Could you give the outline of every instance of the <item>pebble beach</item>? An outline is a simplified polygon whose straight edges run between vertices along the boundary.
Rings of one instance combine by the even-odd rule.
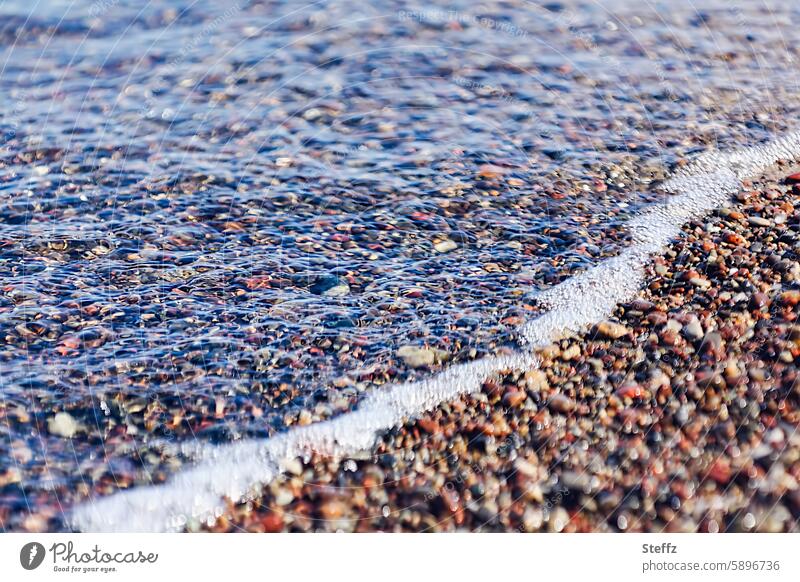
[[[0,86],[4,107],[0,134],[0,530],[38,532],[82,529],[75,513],[128,491],[161,491],[229,445],[263,442],[351,414],[387,387],[412,385],[459,366],[525,353],[525,324],[546,312],[540,297],[636,244],[630,222],[673,196],[661,186],[702,154],[752,147],[797,130],[796,9],[782,4],[678,3],[674,8],[616,0],[608,2],[449,4],[435,7],[376,2],[363,9],[347,0],[299,7],[290,2],[204,3],[55,2],[38,12],[16,1],[0,4]],[[279,471],[205,514],[172,516],[171,529],[221,531],[797,532],[800,481],[800,359],[800,164],[783,158],[705,216],[691,219],[647,263],[636,295],[582,330],[569,331],[531,352],[531,365],[499,373],[382,431],[357,454],[320,451],[282,461]]]
[[[634,300],[619,307],[612,319],[597,324],[589,333],[568,337],[539,352],[540,367],[485,383],[480,392],[443,406],[387,434],[367,458],[334,462],[320,458],[293,466],[288,474],[272,483],[257,501],[235,506],[210,531],[350,531],[749,532],[797,532],[800,507],[797,484],[800,462],[798,358],[800,353],[798,235],[798,189],[783,179],[799,168],[785,166],[772,175],[748,184],[732,205],[705,222],[686,225],[682,238],[651,266],[647,288]]]

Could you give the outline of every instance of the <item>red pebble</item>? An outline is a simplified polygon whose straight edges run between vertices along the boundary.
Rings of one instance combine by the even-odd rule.
[[[708,476],[719,484],[721,485],[725,485],[731,480],[732,472],[729,463],[723,459],[717,459],[711,466],[708,472]]]
[[[271,511],[265,515],[261,522],[266,533],[277,533],[282,531],[284,525],[282,517],[275,512]]]
[[[800,184],[800,173],[796,173],[791,175],[790,175],[785,178],[785,182],[788,184]]]
[[[622,387],[617,390],[616,393],[620,398],[629,398],[633,399],[645,397],[649,394],[640,386],[636,384],[629,384]]]

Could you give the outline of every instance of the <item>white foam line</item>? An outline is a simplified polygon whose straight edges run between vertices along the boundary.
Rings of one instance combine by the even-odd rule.
[[[503,371],[525,369],[536,365],[532,349],[546,345],[567,331],[578,332],[609,316],[618,304],[633,298],[641,286],[647,261],[679,234],[683,223],[700,218],[724,203],[741,188],[741,179],[760,173],[778,160],[800,157],[800,134],[794,134],[761,146],[724,154],[716,152],[699,157],[662,186],[672,194],[665,203],[649,208],[629,223],[633,242],[622,253],[538,295],[546,311],[520,328],[527,347],[526,351],[453,366],[425,380],[388,386],[371,392],[356,410],[323,422],[296,428],[265,440],[253,440],[202,449],[201,459],[196,465],[177,474],[165,485],[138,488],[81,504],[71,514],[71,526],[82,531],[156,532],[180,530],[192,519],[203,521],[223,514],[226,498],[237,502],[254,495],[281,472],[284,462],[313,453],[344,457],[372,448],[379,434],[460,395],[479,390],[484,381]]]

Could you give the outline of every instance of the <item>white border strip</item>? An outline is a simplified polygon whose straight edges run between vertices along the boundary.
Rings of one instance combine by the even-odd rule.
[[[517,580],[522,572],[534,570],[532,578],[548,581],[644,580],[648,582],[716,582],[765,580],[775,582],[800,580],[800,562],[797,558],[797,535],[776,533],[708,535],[697,533],[643,533],[572,535],[539,532],[535,536],[476,533],[457,535],[402,534],[388,537],[380,533],[322,533],[314,535],[273,534],[267,537],[256,535],[196,535],[189,538],[179,533],[156,536],[137,534],[51,534],[5,533],[0,536],[0,557],[4,580],[25,581],[135,582],[166,581],[245,581],[258,574],[268,580],[291,581],[295,580],[369,582],[417,577],[426,580]],[[22,549],[34,541],[43,545],[43,561],[38,568],[27,573],[20,564]],[[139,559],[139,552],[150,560]]]
[[[451,367],[425,380],[383,387],[369,394],[355,410],[327,421],[293,429],[265,440],[250,440],[222,446],[203,448],[200,463],[175,475],[167,484],[133,489],[79,505],[72,512],[70,526],[83,531],[132,532],[180,531],[191,520],[205,521],[223,515],[226,498],[237,502],[258,494],[261,487],[276,477],[286,461],[316,453],[344,457],[372,448],[379,434],[462,394],[476,392],[488,378],[506,370],[521,370],[535,366],[534,348],[543,347],[568,331],[578,332],[609,316],[618,304],[633,298],[641,286],[647,261],[679,234],[683,223],[700,218],[721,205],[741,188],[741,179],[758,174],[778,160],[800,157],[800,132],[761,146],[724,154],[716,152],[702,156],[662,186],[672,194],[664,204],[655,205],[628,223],[634,240],[622,253],[538,295],[547,311],[522,326],[520,330],[527,345],[525,353],[491,357]]]

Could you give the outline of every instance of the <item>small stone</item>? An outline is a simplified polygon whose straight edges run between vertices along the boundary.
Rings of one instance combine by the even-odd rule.
[[[308,410],[303,410],[299,413],[297,421],[298,425],[303,426],[307,426],[313,422],[313,416]]]
[[[611,339],[618,339],[623,336],[627,335],[630,331],[628,328],[621,324],[610,321],[606,321],[599,323],[596,327],[596,331],[599,336]]]
[[[690,278],[689,282],[694,286],[698,287],[702,289],[707,289],[711,287],[711,282],[707,279],[701,276],[696,276],[691,278]]]
[[[328,520],[333,520],[341,518],[344,514],[346,509],[345,505],[341,502],[336,500],[328,500],[321,504],[319,511],[323,519]]]
[[[48,430],[52,434],[66,438],[71,438],[75,435],[79,428],[79,423],[68,413],[64,412],[60,412],[48,420]]]
[[[748,218],[748,222],[751,226],[764,227],[772,226],[773,222],[769,220],[762,217],[755,216]]]
[[[570,521],[569,513],[562,507],[557,507],[552,512],[549,519],[548,526],[551,533],[558,533],[562,531]]]
[[[451,240],[447,239],[434,244],[434,248],[437,252],[441,253],[445,253],[449,252],[458,248],[458,244]]]
[[[280,506],[285,506],[290,504],[294,500],[294,496],[289,490],[285,488],[281,488],[275,496],[275,503]]]
[[[743,526],[748,530],[753,528],[756,524],[755,516],[751,513],[748,512],[744,517],[742,521]]]
[[[723,341],[722,337],[720,333],[716,331],[710,331],[706,333],[703,339],[703,344],[709,349],[713,350],[714,352],[721,353],[723,346]]]
[[[665,330],[661,332],[660,337],[661,341],[664,345],[673,346],[677,343],[679,338],[677,333],[669,329],[665,329]]]
[[[632,309],[646,313],[651,311],[655,308],[655,304],[649,301],[639,298],[631,302],[630,306]]]
[[[786,292],[781,293],[780,298],[781,304],[792,307],[797,306],[800,301],[800,291],[796,290],[784,291]]]
[[[396,353],[407,365],[413,368],[428,366],[434,364],[435,358],[435,351],[428,348],[422,348],[410,345],[406,345],[399,348]]]
[[[724,372],[724,376],[727,382],[732,385],[740,378],[741,372],[736,361],[734,360],[729,360],[726,365]]]
[[[687,424],[691,416],[691,408],[687,405],[682,405],[675,414],[675,420],[682,426]]]
[[[703,337],[704,333],[702,326],[699,321],[694,317],[690,322],[683,326],[682,332],[684,336],[688,339],[693,340],[697,340]]]
[[[538,477],[539,473],[537,466],[529,461],[519,456],[514,462],[514,469],[521,474],[531,479],[535,479]]]
[[[539,353],[543,359],[548,360],[553,360],[559,357],[561,353],[560,345],[554,343],[546,346],[540,349]]]
[[[277,512],[271,511],[261,520],[261,523],[264,528],[265,533],[277,533],[282,531],[284,523],[282,518]]]
[[[574,410],[576,405],[573,400],[561,394],[555,394],[548,402],[549,407],[556,412],[563,414],[567,414]]]
[[[769,305],[769,299],[767,295],[763,293],[759,292],[754,294],[751,298],[749,304],[751,309],[758,310],[763,308]]]
[[[709,477],[721,485],[725,485],[730,481],[732,473],[731,471],[730,464],[724,459],[717,459],[711,466],[708,471]]]
[[[576,359],[580,356],[581,352],[580,348],[577,344],[573,344],[563,351],[561,355],[562,359],[567,361]]]
[[[525,385],[529,391],[538,392],[549,389],[549,385],[546,374],[542,371],[537,369],[527,371],[524,375]]]
[[[292,458],[284,461],[282,465],[284,471],[290,474],[297,476],[302,474],[303,470],[303,466],[298,458]]]
[[[427,418],[422,418],[417,421],[418,425],[421,429],[430,434],[435,434],[439,432],[440,428],[439,424],[435,421]]]
[[[310,291],[317,295],[334,296],[332,297],[346,295],[350,292],[350,288],[346,281],[334,276],[324,276],[319,279],[310,287]]]
[[[539,530],[543,524],[544,518],[542,510],[537,507],[526,507],[523,516],[523,526],[527,532],[534,532]]]
[[[343,283],[330,288],[325,293],[324,291],[324,295],[332,297],[344,296],[350,293],[350,287],[345,283]]]
[[[22,479],[22,475],[20,471],[15,467],[10,467],[4,472],[0,473],[0,488],[4,487],[10,484],[20,483]]]
[[[511,407],[516,407],[525,402],[527,395],[522,391],[510,391],[505,394],[503,398],[503,402],[506,406]]]
[[[478,176],[488,180],[495,179],[499,177],[507,172],[506,168],[505,168],[491,164],[484,164],[480,166]]]
[[[627,398],[634,399],[641,398],[649,396],[648,395],[647,391],[637,384],[628,384],[621,387],[615,393],[621,398]]]

